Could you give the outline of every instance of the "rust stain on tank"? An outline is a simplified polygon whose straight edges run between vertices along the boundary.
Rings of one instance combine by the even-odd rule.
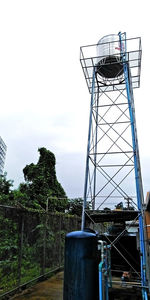
[[[19,300],[24,300],[28,299],[33,300],[62,300],[63,298],[63,272],[59,272],[59,273],[49,279],[42,282],[38,283],[32,287],[26,290],[21,294],[15,296],[10,299]]]

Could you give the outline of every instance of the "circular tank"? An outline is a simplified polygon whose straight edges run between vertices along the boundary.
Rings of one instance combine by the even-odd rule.
[[[90,232],[80,231],[76,231],[70,233],[66,235],[65,244],[65,255],[64,278],[64,291],[63,300],[98,300],[98,257],[97,242],[97,238],[96,234]]]
[[[118,35],[112,34],[113,35],[109,35],[105,36],[98,41],[97,48],[97,57],[98,55],[97,62],[97,70],[96,70],[99,75],[103,77],[112,79],[113,78],[120,77],[123,73],[123,66],[121,60],[121,51],[119,37]],[[122,44],[122,51],[124,51],[124,44]]]

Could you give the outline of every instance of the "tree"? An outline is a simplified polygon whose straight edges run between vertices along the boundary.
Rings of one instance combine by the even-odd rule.
[[[82,198],[76,198],[74,199],[69,199],[68,207],[69,209],[68,208],[69,213],[74,214],[72,215],[77,215],[81,217],[82,214],[83,200]],[[91,209],[91,205],[88,201],[86,205],[86,210],[90,210]]]
[[[9,205],[13,204],[13,191],[11,189],[13,185],[13,181],[11,180],[7,180],[7,173],[4,173],[4,175],[0,175],[0,204],[6,205],[10,204]]]
[[[46,208],[46,204],[48,203],[48,206],[51,211],[64,211],[66,207],[68,202],[65,191],[57,179],[56,172],[55,168],[56,162],[54,154],[50,151],[43,147],[38,149],[40,156],[37,164],[33,164],[27,165],[23,170],[24,176],[26,183],[22,183],[19,188],[19,190],[22,194],[26,194],[29,201],[28,206],[36,208],[39,207]]]

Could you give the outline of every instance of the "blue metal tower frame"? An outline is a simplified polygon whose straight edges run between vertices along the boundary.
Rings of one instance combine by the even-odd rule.
[[[92,120],[92,111],[94,99],[94,95],[95,81],[95,67],[93,70],[92,88],[91,100],[90,111],[89,123],[88,140],[87,147],[86,164],[85,176],[84,191],[83,202],[82,217],[81,230],[84,230],[85,224],[85,213],[87,201],[87,188],[88,184],[89,166],[89,161],[90,143],[91,136]]]
[[[148,299],[147,296],[147,290],[145,287],[147,286],[146,269],[146,254],[144,227],[143,203],[144,203],[143,189],[142,185],[141,172],[139,156],[138,137],[137,139],[136,121],[135,117],[134,100],[133,93],[132,84],[130,76],[130,71],[129,66],[127,62],[126,39],[126,33],[123,33],[119,32],[120,45],[121,51],[121,55],[123,63],[124,72],[126,87],[128,101],[130,117],[131,121],[131,126],[132,138],[134,157],[134,161],[135,177],[136,185],[137,201],[139,213],[139,236],[140,240],[141,262],[141,271],[142,291],[142,295],[143,299]],[[125,43],[125,51],[124,51],[122,43],[122,36]]]
[[[139,155],[139,151],[137,135],[135,114],[134,105],[133,88],[139,87],[140,77],[140,71],[135,77],[131,72],[131,67],[140,66],[141,54],[141,41],[139,40],[139,47],[138,51],[127,51],[127,44],[126,33],[118,33],[120,44],[120,55],[123,71],[122,79],[119,77],[115,80],[110,81],[102,78],[98,82],[97,75],[97,58],[94,54],[85,56],[84,51],[85,50],[96,45],[85,46],[81,47],[81,63],[91,97],[89,124],[86,163],[85,178],[84,191],[81,229],[84,230],[85,224],[86,207],[89,196],[89,185],[91,185],[90,189],[92,206],[94,210],[95,204],[95,199],[108,184],[111,184],[113,188],[112,192],[101,202],[104,203],[113,193],[116,189],[125,199],[125,197],[129,198],[125,191],[120,186],[126,176],[117,184],[115,177],[123,167],[132,167],[131,171],[128,172],[127,177],[133,169],[135,173],[135,177],[136,197],[137,201],[136,206],[138,210],[139,228],[140,253],[141,279],[142,299],[147,300],[147,275],[146,266],[147,260],[144,223],[143,206],[144,199]],[[99,117],[98,108],[101,107],[99,103],[99,92],[102,94],[108,91],[112,92],[116,90],[123,94],[124,89],[126,92],[127,103],[121,103],[117,104],[116,100],[111,102],[111,105],[102,105],[109,108],[106,112],[108,112],[111,106],[117,106],[121,112],[121,116],[126,114],[126,110],[120,109],[121,105],[127,104],[127,108],[129,112],[129,122],[131,127],[132,145],[132,151],[126,151],[118,147],[120,152],[113,153],[117,154],[120,153],[124,154],[127,160],[113,176],[104,171],[104,165],[100,166],[99,162],[102,161],[97,159],[97,154],[105,154],[103,153],[98,153],[97,147],[100,140],[98,137],[97,130],[100,124],[99,121]],[[96,192],[96,167],[108,182],[104,186],[100,191]],[[108,128],[110,128],[104,132],[103,130],[104,135],[111,139],[107,132],[112,128],[116,134],[118,132],[113,127],[113,123],[105,122],[105,113],[101,118]],[[93,164],[93,172],[90,176],[90,164],[91,160]],[[119,254],[119,252],[114,245],[115,241],[119,239],[121,235],[119,235],[111,245],[115,247]],[[96,125],[94,129],[92,122],[93,117]],[[116,141],[121,137],[125,141],[120,132]],[[94,145],[91,148],[91,140]],[[115,122],[119,124],[124,122]],[[132,152],[132,156],[128,153]],[[132,40],[135,42],[136,38]],[[120,117],[116,120],[119,121]],[[135,55],[136,59],[133,59]],[[103,59],[100,56],[99,59]],[[92,152],[91,149],[95,149]],[[107,166],[111,168],[111,165]],[[128,123],[127,121],[123,123]],[[127,130],[125,129],[123,133]],[[106,154],[108,154],[107,150]]]

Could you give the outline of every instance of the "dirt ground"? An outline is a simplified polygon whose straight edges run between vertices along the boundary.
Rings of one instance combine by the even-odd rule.
[[[15,296],[10,299],[15,300],[24,300],[28,299],[33,300],[62,300],[63,298],[63,272],[60,272],[58,273],[49,279],[45,281],[38,283],[32,287],[26,290],[22,293]]]

